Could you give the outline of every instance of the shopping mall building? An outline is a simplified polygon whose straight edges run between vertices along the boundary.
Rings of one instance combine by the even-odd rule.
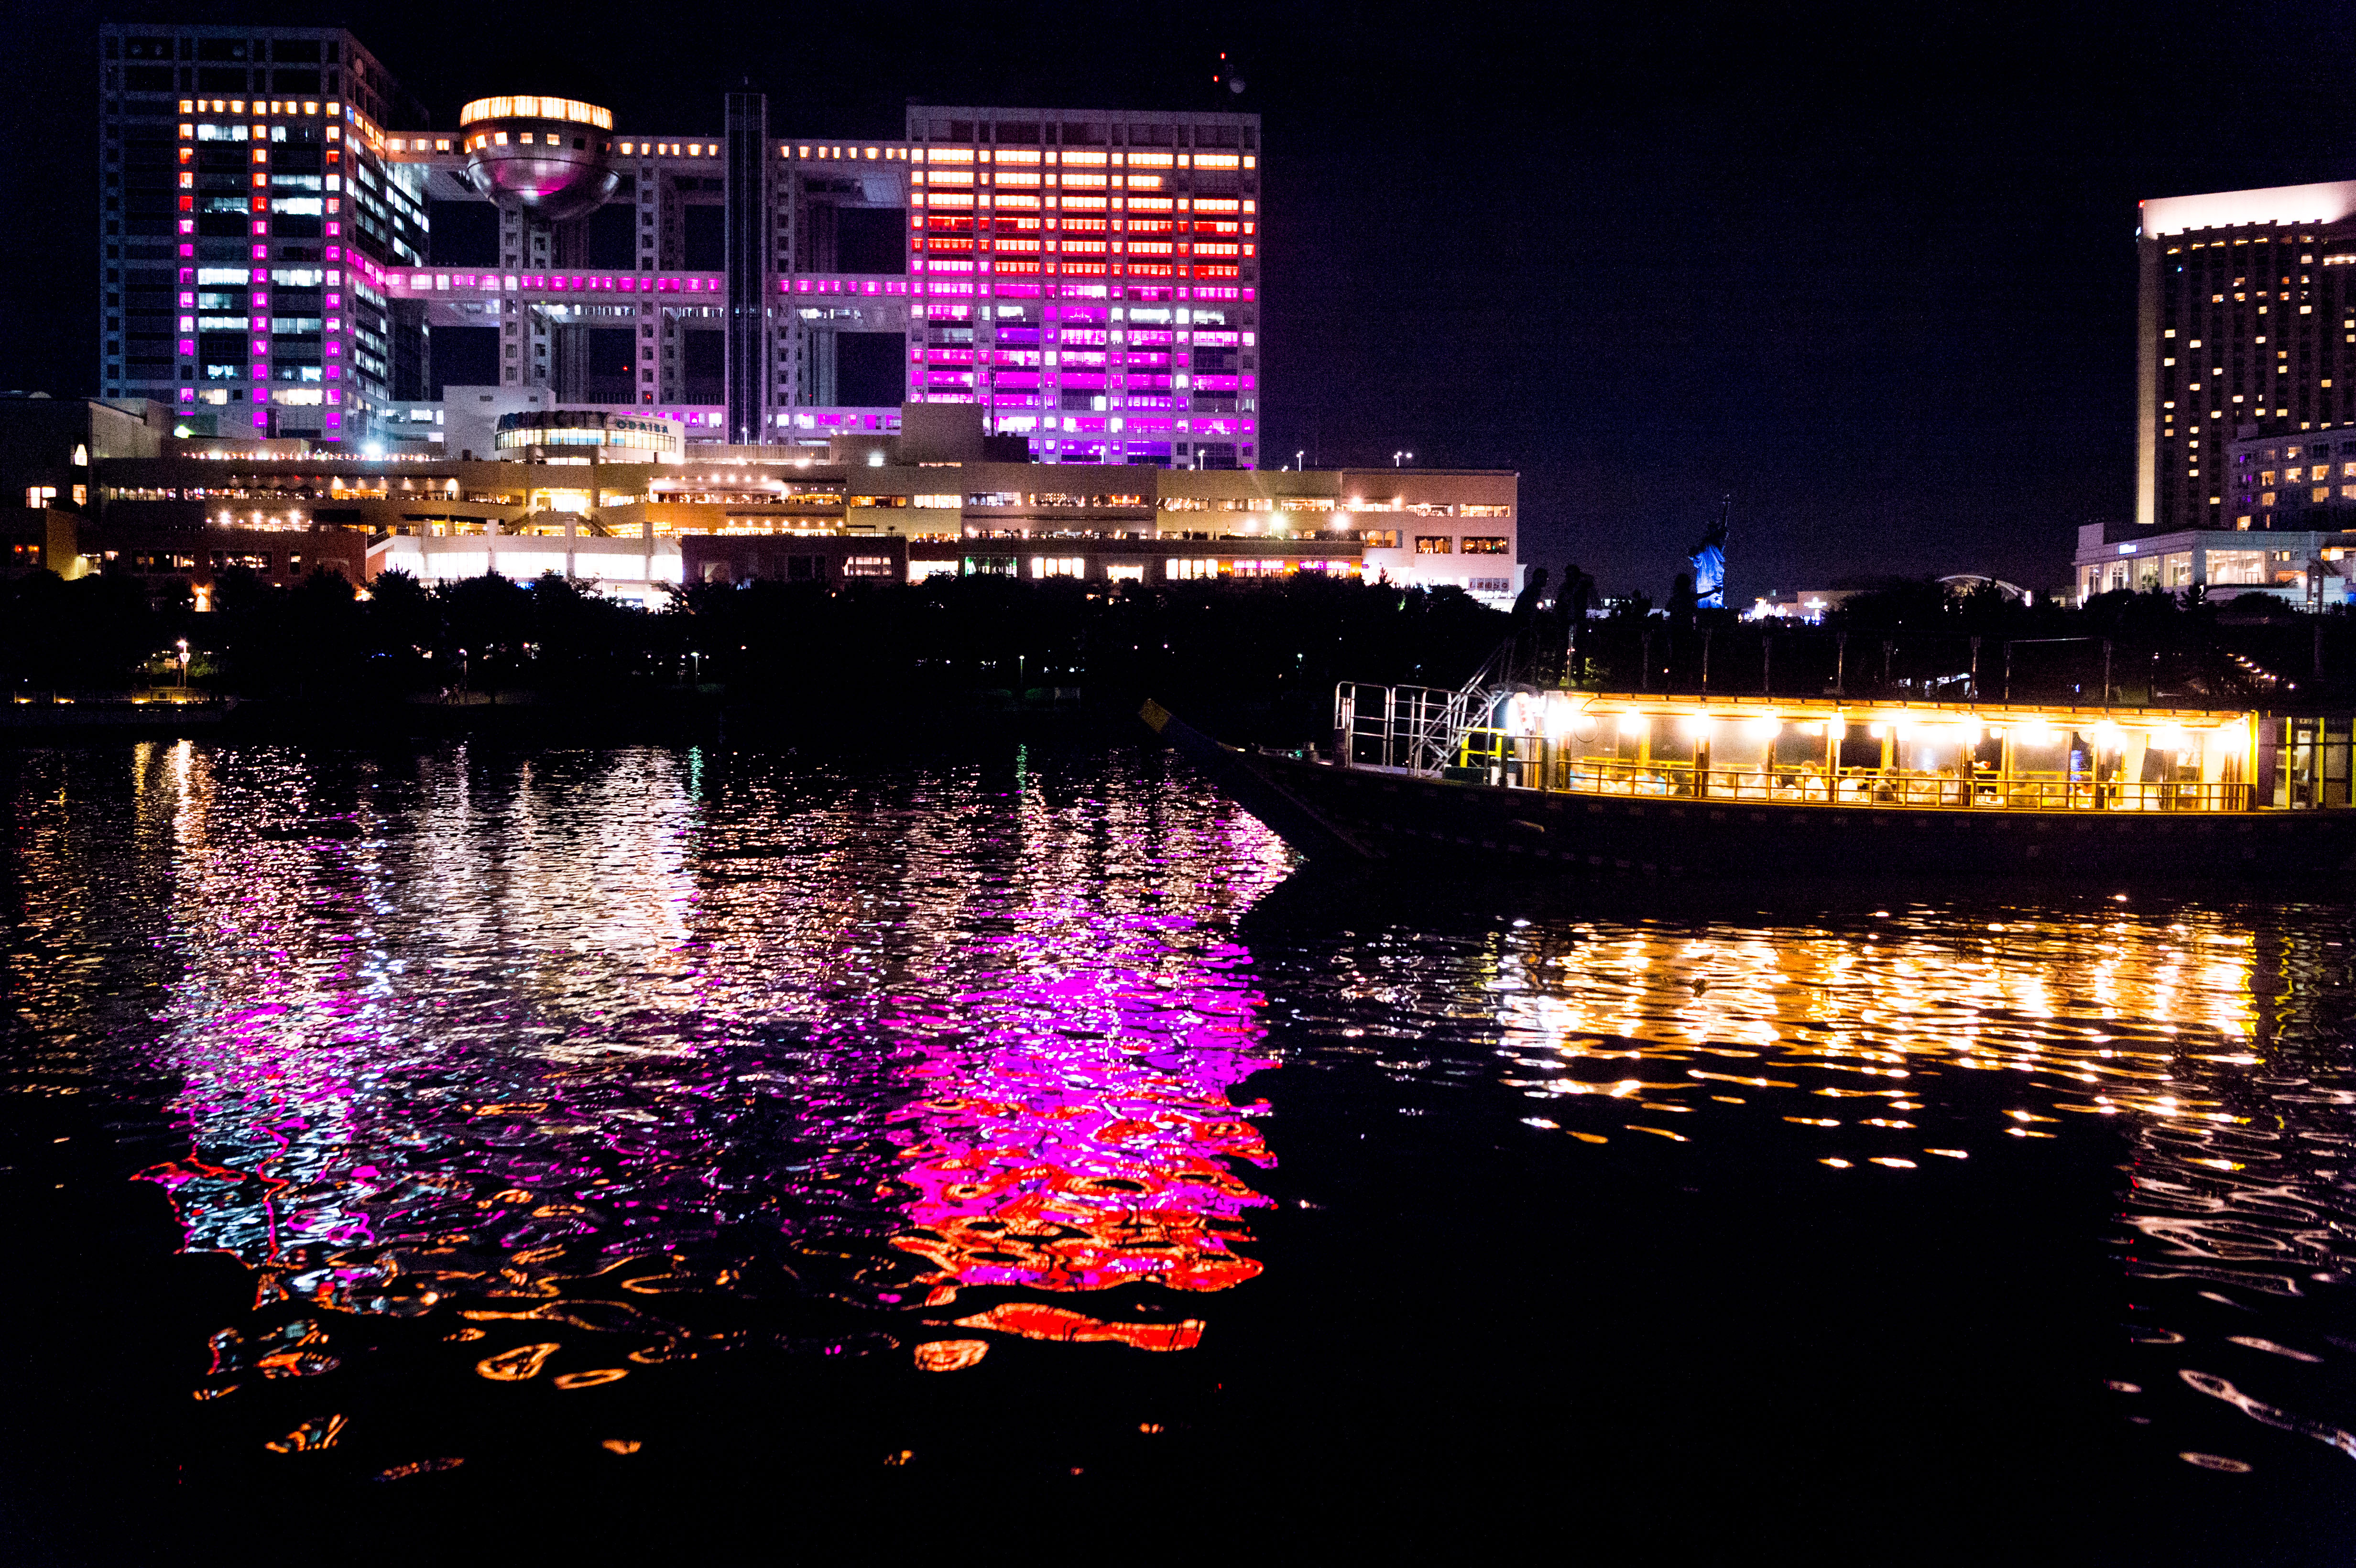
[[[1141,464],[1049,465],[1026,461],[1021,438],[988,435],[974,403],[905,404],[888,432],[837,432],[825,445],[691,443],[684,422],[655,412],[528,406],[467,413],[459,450],[421,443],[379,452],[305,440],[175,436],[175,415],[162,403],[0,398],[0,478],[24,505],[0,513],[0,546],[14,567],[77,576],[108,569],[187,581],[202,601],[216,571],[241,565],[284,585],[327,565],[357,581],[396,568],[430,582],[497,571],[523,580],[553,571],[615,596],[659,604],[676,585],[757,580],[908,581],[945,572],[1152,583],[1314,573],[1433,588],[1451,585],[1501,605],[1519,588],[1516,475],[1420,469],[1195,470]]]

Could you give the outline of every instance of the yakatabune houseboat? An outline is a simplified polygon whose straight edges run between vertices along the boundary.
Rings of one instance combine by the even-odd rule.
[[[1512,691],[1453,691],[1345,684],[1337,689],[1333,747],[1310,754],[1248,751],[1215,742],[1149,702],[1146,720],[1208,768],[1232,795],[1307,856],[1365,861],[1470,861],[1690,875],[2093,871],[2121,878],[2236,870],[2280,877],[2339,869],[2356,850],[2356,810],[2351,810],[2351,719],[2229,710]]]

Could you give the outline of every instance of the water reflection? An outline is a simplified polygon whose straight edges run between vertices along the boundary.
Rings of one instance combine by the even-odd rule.
[[[2356,1456],[2346,1395],[2356,1072],[2348,1050],[2350,910],[2128,903],[2092,895],[1730,916],[1712,908],[1612,913],[1517,893],[1308,894],[1269,835],[1159,761],[1125,753],[862,766],[674,752],[349,756],[183,745],[16,756],[5,946],[10,1083],[21,1097],[163,1081],[177,1143],[141,1163],[173,1201],[187,1250],[224,1253],[252,1271],[254,1308],[208,1328],[195,1388],[209,1421],[295,1390],[316,1401],[238,1439],[273,1454],[366,1446],[380,1428],[328,1396],[372,1364],[502,1399],[506,1384],[611,1400],[718,1352],[891,1353],[889,1371],[964,1372],[1020,1340],[1058,1356],[1199,1367],[1218,1356],[1222,1317],[1272,1295],[1295,1332],[1333,1304],[1299,1298],[1265,1240],[1267,1191],[1333,1143],[1340,1112],[1311,1106],[1280,1150],[1262,1132],[1260,1092],[1332,1068],[1387,1076],[1384,1116],[1458,1097],[1464,1148],[1543,1148],[1572,1172],[1561,1191],[1440,1168],[1412,1173],[1439,1212],[1517,1215],[1586,1200],[1586,1172],[1633,1173],[1667,1189],[1699,1170],[1797,1189],[2014,1203],[2037,1182],[2117,1182],[2115,1233],[2083,1238],[2121,1284],[2112,1358],[2085,1371],[2156,1463],[2234,1476]],[[1352,1225],[1350,1255],[1402,1274],[1395,1216],[1336,1207],[1319,1224]],[[450,1446],[370,1456],[387,1475],[458,1463]],[[1462,1261],[1428,1267],[1433,1293],[1457,1289]]]
[[[1272,1163],[1261,1136],[1226,1095],[1230,1085],[1273,1061],[1261,1048],[1253,996],[1230,976],[1245,955],[1230,943],[1208,942],[1186,965],[1169,964],[1171,928],[1191,929],[1194,918],[1168,913],[1109,919],[1066,898],[1063,907],[1027,911],[991,957],[989,979],[958,999],[967,1017],[998,1024],[979,1051],[936,1046],[912,1072],[930,1091],[902,1114],[912,1228],[894,1244],[937,1264],[938,1280],[1082,1291],[1147,1282],[1195,1292],[1222,1289],[1253,1276],[1261,1265],[1230,1245],[1246,1235],[1241,1212],[1264,1201],[1235,1173],[1235,1162]],[[1095,961],[1075,971],[1060,954],[1091,952]]]
[[[160,998],[151,1063],[177,1074],[189,1151],[144,1172],[170,1192],[191,1249],[227,1252],[255,1271],[261,1300],[388,1316],[455,1315],[479,1376],[584,1388],[627,1370],[579,1364],[562,1331],[625,1337],[590,1360],[660,1362],[744,1337],[729,1301],[805,1301],[819,1312],[768,1311],[761,1332],[789,1347],[871,1349],[928,1335],[958,1288],[1001,1287],[960,1309],[967,1330],[1176,1348],[1173,1327],[1045,1318],[1007,1291],[1222,1290],[1257,1274],[1243,1215],[1261,1201],[1239,1174],[1270,1157],[1231,1089],[1270,1062],[1241,951],[1218,933],[1283,868],[1282,854],[1257,823],[1208,802],[1173,808],[1149,766],[1061,788],[1019,763],[1011,775],[975,764],[875,782],[820,768],[726,772],[696,752],[489,761],[459,751],[335,774],[288,753],[181,749],[137,763],[145,805],[169,837],[163,936],[183,969]],[[284,1328],[223,1341],[208,1392],[252,1378]],[[324,1351],[260,1375],[331,1370]]]
[[[2340,1287],[2356,1280],[2356,1197],[2348,1179],[2356,1075],[2347,1041],[2349,920],[2346,910],[2135,909],[2114,898],[2029,906],[1962,903],[1751,925],[1714,919],[1482,919],[1438,933],[1429,907],[1398,923],[1361,922],[1331,970],[1279,982],[1286,1002],[1323,1019],[1322,1053],[1373,1054],[1403,1078],[1459,1075],[1474,1051],[1502,1061],[1497,1079],[1527,1099],[1529,1124],[1597,1147],[1684,1146],[1758,1169],[1813,1163],[1858,1180],[1912,1180],[2036,1141],[2100,1140],[2117,1149],[2124,1233],[2113,1243],[2131,1287],[2118,1389],[2225,1444],[2190,1390],[2278,1430],[2318,1439],[2355,1457],[2339,1380],[2356,1346]],[[2255,1397],[2205,1367],[2230,1364],[2269,1393]],[[2243,1433],[2244,1466],[2261,1441]]]

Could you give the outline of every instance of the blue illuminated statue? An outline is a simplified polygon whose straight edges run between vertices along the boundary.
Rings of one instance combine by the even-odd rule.
[[[1688,558],[1693,572],[1696,609],[1724,609],[1725,554],[1731,499],[1730,494],[1725,500],[1719,519],[1707,530],[1701,541],[1694,547]]]

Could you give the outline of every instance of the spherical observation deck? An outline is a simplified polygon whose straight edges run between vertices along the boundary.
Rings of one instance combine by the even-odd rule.
[[[517,94],[477,100],[462,109],[460,120],[469,178],[502,209],[530,213],[552,222],[582,217],[603,204],[617,188],[619,175],[610,167],[612,114],[608,110],[574,100]]]

